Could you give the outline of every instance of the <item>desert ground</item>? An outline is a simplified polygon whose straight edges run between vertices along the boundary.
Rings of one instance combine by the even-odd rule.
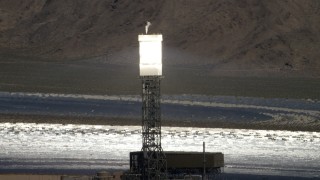
[[[87,60],[69,61],[38,61],[29,59],[13,58],[6,59],[0,59],[0,73],[1,77],[0,88],[1,92],[18,92],[51,94],[63,94],[108,96],[135,96],[139,99],[140,93],[141,82],[138,75],[138,63],[126,64],[118,64],[112,63],[100,58],[95,58]],[[225,76],[210,75],[206,69],[206,67],[182,65],[169,65],[164,67],[164,78],[162,79],[161,90],[163,96],[200,96],[211,97],[222,96],[238,98],[248,97],[264,99],[282,99],[283,102],[287,99],[318,102],[320,97],[320,82],[318,78],[306,77],[279,77]],[[98,124],[133,125],[141,124],[139,115],[128,117],[119,116],[115,117],[109,116],[104,118],[98,116],[92,117],[83,117],[75,114],[71,115],[57,116],[53,114],[40,115],[37,113],[26,115],[11,113],[5,113],[2,110],[0,121],[4,122],[8,121],[13,122],[42,122],[61,123],[61,122]],[[192,121],[184,120],[182,116],[178,122],[169,117],[163,120],[163,125],[178,126],[217,127],[267,129],[308,130],[318,130],[318,126],[314,126],[306,123],[287,126],[287,125],[276,122],[264,123],[249,123],[241,124],[233,122],[220,121],[210,122],[209,123],[204,121],[195,123]],[[85,118],[92,119],[85,122]],[[197,101],[197,99],[193,99],[190,101]],[[235,104],[240,103],[235,100]],[[266,106],[272,106],[271,103]],[[123,112],[124,115],[129,112]]]
[[[74,94],[120,95],[140,95],[140,90],[141,82],[138,75],[139,68],[138,61],[131,64],[111,63],[101,58],[72,61],[38,61],[30,59],[12,58],[0,57],[0,73],[1,77],[0,86],[0,91],[15,92],[28,92],[51,93]],[[163,68],[164,77],[161,84],[162,94],[193,94],[217,96],[259,97],[266,98],[282,98],[305,99],[320,99],[320,82],[318,78],[306,77],[284,77],[272,76],[272,71],[269,75],[261,76],[234,76],[232,71],[226,71],[223,76],[210,74],[210,68],[203,65],[166,65],[166,61]]]

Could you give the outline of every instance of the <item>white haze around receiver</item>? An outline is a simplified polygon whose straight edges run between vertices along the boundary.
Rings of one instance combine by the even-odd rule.
[[[147,35],[148,31],[149,26],[151,26],[151,23],[148,21],[146,22],[145,31]]]

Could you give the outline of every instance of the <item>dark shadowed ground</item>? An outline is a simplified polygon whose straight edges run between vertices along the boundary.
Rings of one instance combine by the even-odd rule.
[[[140,95],[140,82],[138,74],[138,64],[136,63],[130,65],[109,63],[100,59],[96,59],[54,62],[50,61],[40,61],[29,59],[12,58],[4,59],[0,59],[0,91],[15,92],[30,92],[53,93],[76,94],[124,95]],[[210,75],[210,67],[203,66],[173,65],[164,66],[163,72],[164,76],[161,86],[163,94],[191,94],[235,96],[271,98],[316,99],[320,99],[320,82],[319,78],[286,77],[275,77],[229,76],[231,72],[223,76]]]

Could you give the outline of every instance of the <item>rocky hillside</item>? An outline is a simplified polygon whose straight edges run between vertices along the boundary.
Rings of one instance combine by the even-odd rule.
[[[56,61],[97,57],[112,63],[137,63],[137,34],[143,33],[146,20],[152,23],[149,33],[164,33],[164,63],[174,65],[185,65],[205,67],[209,74],[223,73],[227,74],[234,73],[235,75],[256,74],[262,75],[266,73],[285,74],[301,76],[320,76],[320,0],[176,0],[38,0],[0,0],[0,58],[11,56]]]

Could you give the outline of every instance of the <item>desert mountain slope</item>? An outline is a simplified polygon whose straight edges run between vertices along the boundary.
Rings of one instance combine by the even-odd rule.
[[[137,63],[137,34],[143,33],[146,20],[151,21],[150,33],[164,33],[164,63],[175,65],[190,65],[205,66],[210,74],[217,72],[232,72],[239,75],[251,72],[288,74],[300,76],[320,76],[320,1],[316,0],[223,0],[138,0],[134,1],[126,0],[61,0],[0,0],[0,57],[17,56],[28,57],[35,59],[59,60],[80,59],[99,57],[109,62],[132,63]]]

